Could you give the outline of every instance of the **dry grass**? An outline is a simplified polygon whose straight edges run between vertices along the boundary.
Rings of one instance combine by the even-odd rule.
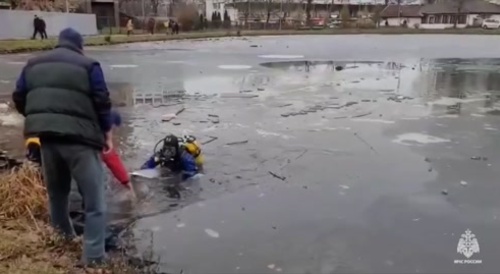
[[[31,164],[27,163],[21,167],[9,173],[0,173],[0,273],[24,274],[39,273],[55,274],[60,273],[89,273],[89,270],[75,267],[81,255],[81,243],[79,239],[70,241],[63,239],[56,234],[48,224],[47,196],[46,191],[37,168]],[[135,268],[128,265],[123,258],[116,258],[110,266],[108,270],[102,273],[136,273]]]
[[[8,220],[17,220],[21,219],[34,221],[35,220],[48,221],[48,214],[46,189],[42,182],[40,173],[37,167],[27,162],[23,166],[8,173],[0,175],[0,201],[3,201],[0,205],[0,218]]]

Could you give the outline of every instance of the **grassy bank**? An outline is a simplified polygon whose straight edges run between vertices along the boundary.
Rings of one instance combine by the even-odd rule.
[[[376,29],[331,29],[309,30],[244,30],[240,32],[240,36],[290,35],[331,35],[354,34],[385,34],[389,35],[394,34],[464,34],[487,35],[500,35],[500,30],[486,30],[477,28],[465,29],[454,29],[432,30],[397,28],[380,28]],[[104,35],[88,37],[85,38],[85,46],[97,46],[139,42],[176,40],[189,39],[199,39],[229,37],[237,36],[237,31],[233,30],[229,31],[224,31],[188,32],[173,36],[174,35],[157,34],[153,35],[145,34],[141,34],[128,36],[124,35],[116,35],[108,36]],[[51,39],[47,40],[0,40],[0,54],[16,53],[37,51],[48,50],[54,47],[56,40]]]
[[[31,165],[26,165],[13,172],[0,173],[0,273],[21,274],[38,273],[42,274],[75,273],[91,273],[96,270],[77,268],[76,265],[81,255],[81,241],[77,240],[71,241],[65,240],[57,236],[48,224],[47,195],[37,168]],[[124,259],[117,258],[104,273],[136,273],[134,268],[124,263]]]

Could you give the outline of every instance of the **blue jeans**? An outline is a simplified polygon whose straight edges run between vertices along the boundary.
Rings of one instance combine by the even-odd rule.
[[[72,182],[69,200],[69,206],[70,210],[69,212],[73,227],[75,231],[77,236],[83,235],[85,230],[85,210],[84,212],[85,205],[82,192],[78,187],[77,183],[73,180]],[[105,240],[105,251],[107,252],[112,250],[116,250],[120,248],[118,241],[116,230],[120,231],[119,227],[112,228],[110,225],[106,225]]]
[[[83,259],[84,263],[98,262],[103,260],[105,256],[105,236],[106,220],[105,185],[103,168],[99,150],[84,145],[76,144],[53,142],[46,140],[41,140],[43,145],[41,149],[42,161],[42,167],[49,198],[49,206],[52,226],[59,231],[64,236],[68,238],[72,238],[76,236],[69,215],[69,196],[71,188],[71,178],[74,178],[82,194],[85,205],[85,228],[83,240]]]

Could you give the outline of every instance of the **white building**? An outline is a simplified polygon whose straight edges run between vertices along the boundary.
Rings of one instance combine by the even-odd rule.
[[[489,18],[500,19],[500,6],[483,0],[469,0],[461,2],[454,0],[442,0],[431,4],[423,6],[420,11],[422,15],[422,21],[421,28],[430,29],[440,29],[453,28],[455,24],[457,20],[457,28],[462,28],[476,26],[480,26],[484,19]],[[462,3],[462,7],[458,7],[459,3]],[[458,10],[460,10],[460,14],[458,14]]]
[[[424,29],[439,29],[454,28],[457,21],[456,28],[475,27],[479,27],[484,19],[489,18],[500,19],[500,5],[493,4],[484,0],[469,0],[461,2],[454,0],[439,0],[432,4],[422,5],[388,5],[381,13],[382,22],[380,26],[386,26],[395,27],[402,26],[406,23],[406,27],[413,28],[417,27]]]
[[[228,14],[231,19],[232,24],[233,23],[237,20],[238,16],[238,12],[234,7],[230,6],[226,6],[226,4],[230,2],[229,0],[205,0],[205,14],[208,21],[211,21],[213,12],[218,12],[220,13],[222,18],[223,18],[224,13],[227,9]]]
[[[405,26],[411,28],[416,28],[421,26],[423,16],[420,11],[423,6],[417,5],[390,5],[383,9],[380,15],[381,19],[381,26],[396,27]]]

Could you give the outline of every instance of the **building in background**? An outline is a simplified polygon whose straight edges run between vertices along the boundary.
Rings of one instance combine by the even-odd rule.
[[[405,26],[411,28],[417,28],[421,26],[423,16],[420,11],[422,7],[421,5],[389,5],[385,7],[382,11],[380,15],[381,19],[381,26],[396,27]]]
[[[231,19],[232,23],[236,23],[238,22],[239,12],[235,5],[232,5],[234,1],[226,0],[205,0],[205,15],[208,21],[211,21],[211,17],[214,12],[217,12],[221,14],[222,18],[226,10],[228,14]],[[250,0],[253,2],[256,0]]]
[[[434,1],[426,1],[429,3],[422,5],[388,5],[381,13],[382,19],[381,26],[388,26],[392,27],[403,26],[406,22],[406,26],[411,28],[436,29],[475,27],[480,27],[484,19],[490,18],[500,20],[500,5],[494,4],[489,1],[481,0],[467,0],[463,1],[453,0],[436,0]]]
[[[11,6],[10,1],[6,0],[0,0],[0,9],[11,9]]]
[[[421,27],[427,29],[442,29],[455,27],[455,22],[457,22],[456,27],[458,28],[473,27],[480,27],[484,19],[490,18],[500,20],[500,6],[484,0],[468,0],[464,1],[450,0],[439,0],[432,4],[424,5],[420,12],[423,14]]]
[[[88,13],[92,13],[96,15],[97,25],[98,29],[102,30],[105,28],[118,27],[120,26],[119,9],[119,4],[118,0],[85,0],[85,8]]]

